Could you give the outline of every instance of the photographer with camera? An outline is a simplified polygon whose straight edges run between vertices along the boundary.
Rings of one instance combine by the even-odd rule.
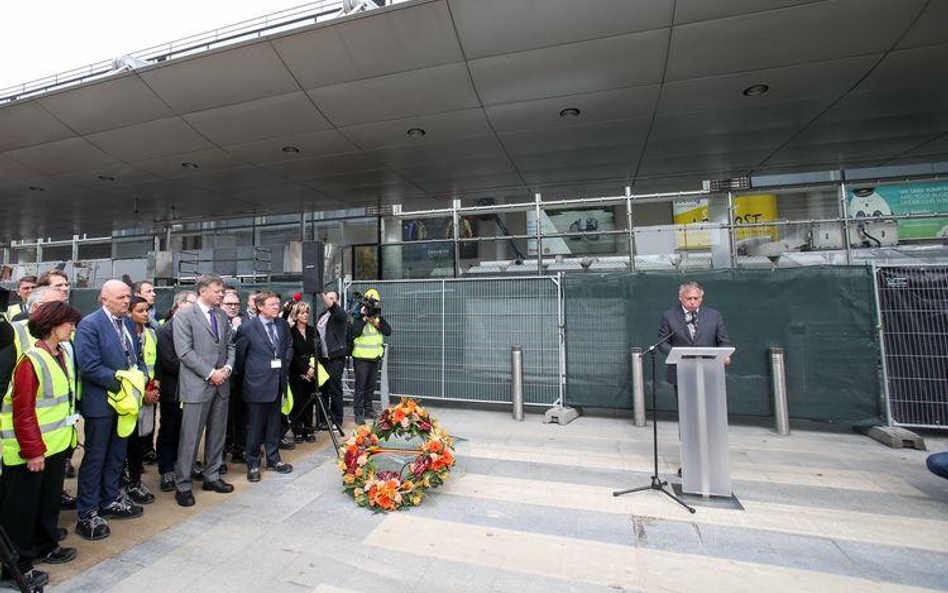
[[[375,419],[376,415],[372,406],[372,401],[379,369],[379,363],[384,353],[383,336],[391,336],[392,330],[381,314],[380,295],[376,289],[369,289],[359,300],[360,304],[359,315],[354,321],[351,328],[354,344],[352,354],[355,377],[353,408],[356,424],[362,424],[367,419]]]

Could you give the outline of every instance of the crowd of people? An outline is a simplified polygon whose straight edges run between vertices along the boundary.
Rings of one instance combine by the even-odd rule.
[[[248,482],[260,482],[264,470],[287,475],[294,467],[281,459],[280,452],[304,442],[315,442],[318,430],[343,432],[343,372],[351,355],[355,376],[353,415],[357,424],[375,418],[372,401],[385,336],[393,331],[380,313],[378,291],[370,290],[347,312],[334,290],[318,294],[323,310],[317,318],[299,294],[285,300],[274,291],[251,292],[242,310],[239,292],[213,273],[198,277],[192,290],[177,291],[167,314],[156,315],[154,283],[108,280],[99,293],[100,308],[84,316],[69,304],[69,279],[62,271],[52,270],[40,276],[19,279],[16,300],[0,320],[0,387],[4,392],[0,421],[2,472],[0,476],[0,522],[18,554],[17,566],[32,587],[42,587],[49,578],[35,563],[59,564],[75,560],[77,549],[59,545],[69,532],[58,525],[61,510],[74,508],[79,516],[74,533],[89,541],[110,537],[110,521],[139,518],[156,497],[141,480],[146,463],[157,463],[160,490],[173,494],[178,505],[188,507],[197,503],[192,486],[197,479],[203,491],[226,494],[235,488],[223,478],[228,472],[227,461],[246,464]],[[66,476],[77,475],[76,497],[63,487]],[[71,460],[78,445],[84,450],[77,469]],[[12,578],[4,564],[2,578]],[[196,460],[203,441],[203,460]]]

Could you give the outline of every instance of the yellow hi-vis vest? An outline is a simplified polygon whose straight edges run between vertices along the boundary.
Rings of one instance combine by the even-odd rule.
[[[7,320],[12,323],[12,320],[24,310],[24,303],[14,303],[16,304],[9,305],[5,314]]]
[[[117,370],[115,374],[121,386],[117,393],[113,392],[108,392],[108,402],[113,408],[118,416],[117,432],[120,437],[128,437],[133,431],[137,423],[139,409],[143,400],[146,383],[145,375],[140,369]]]
[[[315,358],[311,356],[309,360],[309,366],[316,369],[317,387],[321,387],[329,378],[329,374],[325,369]]]
[[[380,359],[383,355],[383,335],[370,323],[366,322],[362,330],[362,334],[354,339],[353,358],[373,360]]]
[[[72,387],[75,383],[72,358],[65,354],[66,372],[52,355],[42,348],[32,347],[25,352],[21,361],[30,361],[38,379],[35,410],[37,420],[48,457],[76,445],[77,440],[75,428],[67,422],[74,409]],[[15,434],[13,423],[13,406],[12,389],[4,396],[0,410],[0,440],[2,440],[2,456],[4,465],[21,465],[27,462],[20,455],[20,447]]]
[[[155,330],[148,327],[143,328],[142,340],[143,354],[148,373],[147,379],[152,381],[155,377],[155,367],[157,360],[157,335]]]
[[[14,342],[16,349],[17,357],[21,356],[25,351],[34,346],[37,340],[29,331],[27,324],[27,320],[22,320],[20,321],[14,322],[10,325],[14,330],[15,337]]]

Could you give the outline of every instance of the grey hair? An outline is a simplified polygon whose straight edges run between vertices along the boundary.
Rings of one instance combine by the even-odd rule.
[[[56,290],[47,285],[48,286],[42,286],[35,288],[27,300],[25,305],[26,307],[26,311],[30,311],[35,307],[45,302],[45,298]]]
[[[678,293],[679,295],[683,294],[686,290],[690,290],[692,289],[697,290],[702,297],[704,294],[704,289],[698,282],[690,281],[684,283],[680,285]]]
[[[224,284],[222,277],[213,273],[206,273],[208,274],[203,274],[197,278],[195,286],[195,292],[200,293],[202,289],[206,288],[213,284],[217,283]]]
[[[197,296],[197,293],[193,291],[189,290],[182,290],[175,294],[173,298],[173,308],[177,308],[179,305],[187,300],[189,296],[193,296],[196,300]]]

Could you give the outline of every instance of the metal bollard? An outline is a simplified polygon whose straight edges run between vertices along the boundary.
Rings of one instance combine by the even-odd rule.
[[[523,385],[523,369],[522,350],[518,345],[511,348],[511,385],[512,415],[515,420],[519,421],[523,421],[524,417]]]
[[[643,350],[639,347],[631,347],[631,368],[632,380],[633,402],[634,424],[637,427],[646,427],[645,392],[643,366]]]
[[[787,394],[785,376],[785,368],[784,349],[779,347],[773,347],[769,349],[771,381],[774,408],[775,430],[778,435],[785,436],[790,434]]]
[[[390,400],[390,392],[388,372],[388,355],[391,347],[387,344],[383,344],[383,356],[381,365],[380,382],[380,399],[381,409],[385,410],[391,405]]]

